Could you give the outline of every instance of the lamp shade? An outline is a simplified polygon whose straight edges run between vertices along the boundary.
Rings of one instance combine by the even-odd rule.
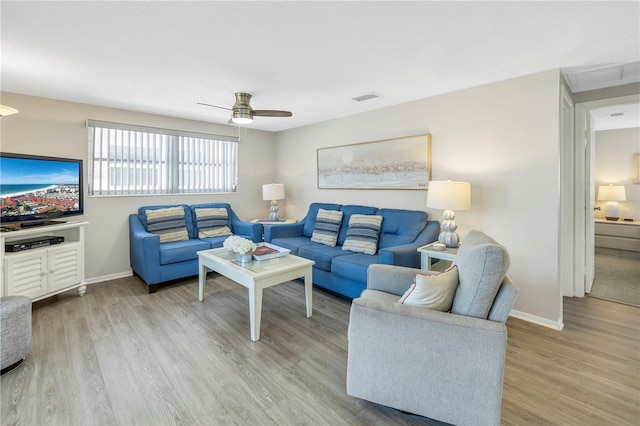
[[[285,199],[285,195],[284,184],[277,184],[265,184],[262,186],[263,200],[280,200]]]
[[[439,209],[452,210],[469,210],[471,199],[471,186],[469,182],[456,182],[448,180],[449,181],[430,181],[428,189],[427,207]]]
[[[626,196],[625,187],[621,185],[616,186],[612,185],[606,186],[604,185],[599,187],[598,196],[598,201],[626,201]]]

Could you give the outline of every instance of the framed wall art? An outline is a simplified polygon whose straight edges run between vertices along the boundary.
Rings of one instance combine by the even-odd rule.
[[[431,177],[431,134],[424,134],[399,138],[317,149],[317,176],[319,189],[399,189],[426,190]]]

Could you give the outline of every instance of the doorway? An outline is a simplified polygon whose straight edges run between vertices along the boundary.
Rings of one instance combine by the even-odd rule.
[[[566,295],[582,297],[591,291],[595,272],[595,176],[594,172],[595,160],[595,133],[594,112],[603,108],[619,105],[640,104],[640,94],[621,97],[580,103],[576,104],[575,127],[575,171],[574,228],[575,232],[574,241],[574,276],[572,289],[563,289]]]

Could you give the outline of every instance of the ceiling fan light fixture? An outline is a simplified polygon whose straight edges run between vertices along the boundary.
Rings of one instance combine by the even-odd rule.
[[[3,117],[15,114],[19,112],[18,110],[12,107],[3,105],[0,105],[0,117]]]
[[[234,109],[233,111],[232,118],[232,122],[238,124],[249,124],[253,122],[253,116],[250,110],[238,109]]]

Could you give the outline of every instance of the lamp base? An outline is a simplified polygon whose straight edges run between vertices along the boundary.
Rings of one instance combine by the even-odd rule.
[[[438,240],[441,243],[445,244],[447,248],[456,248],[459,243],[459,238],[456,232],[457,226],[454,221],[455,217],[455,213],[451,210],[446,210],[443,215],[444,220],[442,226],[442,231],[439,235]]]
[[[452,232],[444,231],[439,234],[438,241],[443,244],[448,248],[454,248],[458,247],[459,242],[459,238],[456,232]]]
[[[616,202],[607,202],[605,206],[605,216],[606,220],[613,221],[618,221],[620,214],[620,208],[618,203]]]
[[[277,221],[279,220],[279,216],[277,202],[276,200],[272,200],[271,203],[269,218],[270,221]]]

